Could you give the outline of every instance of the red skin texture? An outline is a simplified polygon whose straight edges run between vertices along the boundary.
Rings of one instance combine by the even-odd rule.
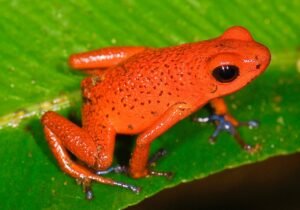
[[[162,48],[132,47],[113,47],[72,55],[69,61],[71,67],[90,73],[91,76],[83,80],[81,85],[84,102],[82,110],[82,128],[81,128],[54,112],[48,112],[42,117],[46,138],[55,157],[64,171],[73,177],[89,181],[94,180],[102,183],[113,184],[112,180],[95,175],[87,168],[71,161],[66,150],[71,152],[89,167],[98,170],[104,170],[111,166],[113,160],[113,156],[116,134],[132,134],[137,135],[136,145],[130,160],[129,169],[130,175],[135,178],[146,177],[149,173],[147,163],[151,142],[175,124],[210,102],[217,114],[224,114],[235,126],[239,123],[228,113],[226,105],[221,97],[239,90],[263,72],[270,62],[270,52],[266,47],[254,41],[250,33],[244,27],[232,27],[225,31],[223,35],[217,38],[205,41],[185,44],[178,46]],[[221,65],[234,65],[239,67],[239,76],[231,82],[221,83],[212,76],[212,70]]]

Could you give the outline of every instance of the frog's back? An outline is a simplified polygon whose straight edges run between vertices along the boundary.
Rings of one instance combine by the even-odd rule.
[[[144,52],[134,56],[125,62],[107,70],[104,75],[104,79],[95,87],[96,91],[92,91],[95,95],[95,102],[101,111],[103,116],[109,119],[114,126],[118,133],[140,133],[153,123],[170,107],[176,103],[184,101],[185,89],[185,81],[187,76],[192,77],[192,72],[183,72],[184,69],[183,62],[179,60],[184,57],[186,53],[185,48],[167,48],[154,50],[150,49]]]

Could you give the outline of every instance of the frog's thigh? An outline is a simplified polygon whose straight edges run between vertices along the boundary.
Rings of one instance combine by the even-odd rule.
[[[147,48],[143,47],[106,47],[108,48],[104,48],[87,52],[80,53],[71,55],[69,59],[69,63],[72,68],[76,69],[80,69],[84,71],[87,69],[108,68],[112,66],[114,66],[122,62],[132,56],[145,50]]]
[[[94,143],[96,151],[97,159],[96,168],[99,170],[104,170],[111,166],[113,161],[113,157],[115,145],[116,132],[113,126],[110,122],[109,119],[94,110],[95,107],[87,104],[85,104],[82,111],[83,113],[82,118],[83,128],[91,137]]]
[[[76,125],[70,121],[54,112],[48,112],[43,115],[42,120],[46,137],[46,139],[54,155],[63,169],[71,165],[72,161],[69,157],[69,155],[66,150],[67,150],[74,154],[76,157],[90,166],[94,166],[96,162],[96,156],[97,152],[95,144],[89,134],[81,128]]]

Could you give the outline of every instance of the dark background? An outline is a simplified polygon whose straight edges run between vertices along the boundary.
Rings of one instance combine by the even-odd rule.
[[[177,187],[163,191],[153,197],[147,199],[135,206],[128,208],[127,210],[180,209],[300,209],[300,154],[293,155],[275,157],[262,162],[224,171],[201,180],[183,184]]]

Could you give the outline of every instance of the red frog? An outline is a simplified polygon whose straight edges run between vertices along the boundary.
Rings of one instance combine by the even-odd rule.
[[[201,108],[208,103],[212,104],[215,114],[205,119],[200,118],[196,121],[216,121],[217,128],[211,138],[213,142],[221,129],[230,132],[244,149],[249,152],[257,151],[257,145],[253,147],[245,143],[236,132],[236,127],[244,124],[237,121],[228,111],[226,105],[221,97],[239,90],[265,71],[270,61],[270,54],[269,49],[254,40],[248,30],[242,27],[230,27],[219,37],[204,41],[163,48],[137,47],[110,47],[70,56],[69,63],[72,68],[81,70],[91,75],[83,80],[81,85],[84,104],[82,110],[82,128],[76,125],[67,119],[52,111],[46,112],[41,119],[47,141],[62,170],[82,183],[88,199],[93,197],[90,185],[92,180],[101,183],[120,186],[138,192],[140,188],[101,176],[111,171],[118,172],[127,172],[132,178],[139,178],[154,175],[169,176],[171,173],[158,172],[151,170],[148,159],[151,143],[175,124]],[[112,166],[116,134],[137,135],[136,143],[128,167]],[[70,152],[84,164],[80,164],[72,160],[67,151]],[[256,126],[255,122],[251,121],[245,124],[251,126]],[[156,157],[160,156],[165,152],[160,152]]]

